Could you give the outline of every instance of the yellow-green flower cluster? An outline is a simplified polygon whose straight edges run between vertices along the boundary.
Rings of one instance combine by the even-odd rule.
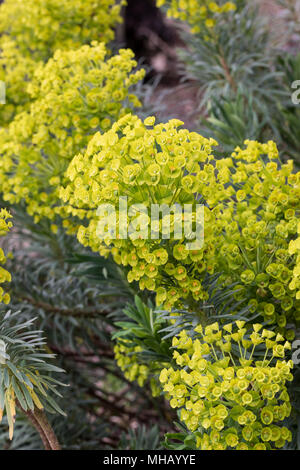
[[[150,386],[153,397],[157,396],[161,393],[161,389],[160,385],[155,377],[150,377],[150,370],[149,366],[139,363],[138,356],[142,352],[142,348],[139,346],[130,347],[125,345],[123,340],[122,342],[118,342],[114,347],[115,359],[118,365],[123,372],[125,377],[130,381],[136,381],[140,387],[143,387],[148,380],[150,385]]]
[[[205,273],[220,272],[220,286],[236,284],[235,300],[243,300],[251,312],[258,312],[267,323],[277,325],[277,331],[293,340],[294,330],[286,328],[287,324],[300,319],[300,305],[295,282],[297,255],[295,251],[289,253],[289,245],[297,236],[297,227],[300,209],[300,173],[294,173],[292,160],[281,165],[275,143],[271,141],[265,144],[247,140],[243,149],[238,147],[230,158],[215,160],[210,149],[216,142],[184,129],[178,130],[179,121],[173,120],[166,124],[152,126],[154,118],[147,118],[144,124],[137,117],[125,116],[104,135],[96,134],[91,141],[85,154],[78,154],[70,164],[66,175],[72,182],[60,191],[62,200],[69,203],[68,210],[70,214],[89,219],[89,226],[81,226],[78,232],[78,240],[104,255],[110,251],[118,264],[128,267],[128,281],[139,281],[140,288],[156,291],[158,303],[169,309],[181,299],[199,300],[208,298],[201,281]],[[97,231],[99,218],[96,213],[100,203],[111,203],[116,209],[120,196],[128,196],[128,207],[142,203],[148,208],[153,204],[183,204],[202,201],[205,205],[204,238],[204,249],[189,251],[185,249],[184,240],[176,241],[172,229],[169,237],[164,234],[162,220],[158,240],[129,237],[125,240],[108,232],[106,238],[100,237]],[[142,216],[137,211],[127,215],[129,224],[137,224],[137,218],[141,229],[148,227],[149,213]],[[175,226],[175,215],[171,222],[171,228]]]
[[[215,26],[218,16],[236,9],[235,3],[230,1],[222,2],[224,1],[194,0],[157,0],[157,6],[160,7],[164,5],[168,6],[167,15],[174,18],[186,21],[191,25],[193,33],[198,33],[205,25],[205,28],[210,29]]]
[[[0,32],[16,42],[22,54],[27,56],[32,55],[35,60],[48,60],[56,49],[75,49],[94,40],[107,43],[114,38],[114,28],[117,22],[121,22],[120,13],[121,3],[114,0],[27,0],[24,4],[23,0],[5,0],[0,9]]]
[[[114,0],[26,0],[6,0],[0,7],[0,46],[1,50],[0,63],[0,80],[5,81],[7,90],[7,105],[0,108],[0,121],[4,123],[9,121],[16,112],[20,111],[30,98],[26,90],[26,85],[31,79],[39,61],[45,62],[51,57],[57,49],[72,50],[96,40],[107,43],[113,39],[115,25],[121,21],[120,14],[121,3]]]
[[[291,432],[280,423],[291,413],[290,399],[285,383],[292,380],[291,368],[293,364],[284,360],[286,350],[291,348],[290,343],[279,344],[285,339],[280,335],[265,329],[259,324],[254,324],[251,330],[245,329],[245,322],[237,321],[236,324],[229,324],[220,329],[217,322],[204,328],[200,325],[194,329],[198,334],[195,340],[183,330],[173,341],[174,352],[173,357],[179,368],[162,369],[160,376],[160,381],[172,407],[179,408],[181,419],[195,436],[198,448],[204,450],[223,450],[227,449],[248,450],[260,450],[276,448],[282,448],[286,442],[291,440]],[[260,352],[262,360],[254,360],[255,349]],[[232,357],[239,355],[238,360]]]
[[[144,385],[148,377],[149,373],[149,369],[146,365],[142,365],[138,363],[137,356],[142,350],[141,346],[129,347],[122,343],[117,343],[114,348],[115,357],[117,364],[124,373],[124,376],[130,381],[135,381],[136,379],[140,387]]]
[[[204,299],[208,295],[203,290],[199,279],[201,275],[214,270],[215,248],[217,237],[213,222],[214,215],[206,206],[204,209],[205,227],[205,248],[187,249],[188,236],[184,230],[178,235],[177,228],[183,229],[182,224],[195,216],[194,204],[202,190],[204,174],[207,184],[214,174],[214,167],[209,163],[213,159],[211,149],[215,142],[185,129],[177,129],[182,123],[177,120],[172,120],[165,124],[154,125],[154,118],[147,118],[144,123],[135,116],[127,115],[114,124],[110,130],[104,134],[97,133],[90,142],[85,153],[79,153],[72,161],[66,173],[71,183],[61,190],[61,198],[68,203],[67,209],[71,215],[89,219],[88,225],[79,227],[78,236],[79,241],[104,255],[111,252],[116,262],[127,268],[129,282],[137,281],[141,290],[146,289],[156,292],[157,304],[169,309],[182,298],[190,297],[195,300]],[[99,219],[97,209],[99,205],[110,203],[116,209],[116,236],[108,232],[100,236],[98,230]],[[191,214],[172,212],[165,216],[153,227],[150,222],[151,210],[154,204],[160,205],[164,204],[171,208],[175,202],[182,208],[186,204],[191,204]],[[119,197],[128,197],[128,237],[123,237],[120,227],[122,214],[119,205]],[[148,212],[140,212],[138,204],[143,204]],[[155,233],[155,237],[149,234],[151,227]],[[205,170],[201,170],[200,164]]]
[[[294,240],[291,241],[289,245],[289,254],[292,255],[296,255],[296,261],[295,266],[293,270],[293,278],[289,285],[289,289],[296,292],[296,299],[300,301],[300,223],[298,223],[298,229],[297,227],[298,234],[298,238]]]
[[[42,215],[53,219],[59,210],[53,207],[59,203],[58,186],[64,182],[64,174],[69,162],[77,152],[85,148],[89,140],[95,132],[102,131],[110,127],[111,123],[130,110],[132,106],[140,106],[137,98],[129,92],[130,86],[138,82],[144,75],[144,70],[133,72],[136,65],[132,51],[123,49],[116,55],[109,58],[104,44],[93,43],[91,46],[85,45],[75,51],[57,51],[47,64],[39,67],[35,73],[35,77],[29,88],[33,100],[29,110],[18,114],[8,127],[0,130],[1,159],[0,164],[0,180],[1,190],[4,194],[4,199],[10,203],[25,201],[29,214],[34,215],[37,222]]]
[[[0,209],[0,236],[4,236],[8,233],[12,226],[12,222],[8,220],[13,216],[5,209]],[[0,284],[3,284],[7,282],[11,282],[11,274],[2,266],[6,263],[7,255],[6,257],[2,248],[0,248]],[[4,291],[4,289],[0,286],[0,302],[7,304],[10,302],[10,297],[9,293]]]
[[[8,38],[0,40],[1,53],[0,56],[0,80],[5,83],[6,92],[5,105],[0,106],[0,125],[6,125],[13,119],[14,115],[23,110],[24,106],[28,104],[30,97],[27,91],[27,87],[28,81],[32,79],[37,63],[29,57],[20,54],[16,44],[14,41]]]
[[[281,165],[276,145],[271,141],[263,145],[253,141],[245,141],[245,149],[237,148],[230,159],[222,159],[216,163],[217,172],[215,184],[207,188],[209,204],[219,211],[217,218],[223,229],[222,242],[218,255],[217,270],[222,274],[221,281],[226,284],[237,282],[236,300],[246,299],[251,311],[260,313],[267,322],[278,325],[278,331],[287,336],[289,340],[293,340],[294,330],[286,331],[286,326],[289,321],[300,321],[300,304],[296,297],[296,289],[291,283],[297,259],[296,253],[289,252],[289,245],[297,236],[297,227],[300,210],[300,172],[294,173],[292,160]],[[232,192],[228,199],[228,191]]]

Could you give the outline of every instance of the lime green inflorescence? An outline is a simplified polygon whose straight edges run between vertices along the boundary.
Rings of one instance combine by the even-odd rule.
[[[30,101],[30,96],[27,92],[26,86],[31,80],[39,62],[46,62],[54,53],[57,49],[70,50],[78,48],[84,44],[89,44],[94,40],[106,43],[114,39],[114,29],[117,23],[121,22],[120,9],[124,2],[118,3],[113,0],[28,0],[24,2],[20,0],[6,0],[0,7],[0,31],[1,35],[0,42],[1,53],[0,58],[0,80],[5,81],[7,92],[7,105],[0,108],[0,122],[5,125],[16,113],[23,110],[25,105]]]
[[[125,377],[131,382],[136,381],[140,387],[143,387],[148,380],[153,397],[157,396],[161,394],[161,388],[157,378],[152,376],[149,366],[144,364],[140,364],[138,358],[138,354],[142,352],[142,348],[138,346],[131,347],[126,345],[123,340],[122,342],[117,342],[114,348],[115,359],[118,365],[123,372]],[[159,364],[156,365],[159,367]]]
[[[276,325],[278,331],[292,341],[294,330],[285,328],[288,322],[300,320],[300,307],[296,282],[298,253],[294,250],[289,252],[289,247],[296,243],[300,203],[300,173],[294,173],[292,161],[281,165],[274,141],[263,144],[253,141],[245,141],[245,149],[237,148],[230,158],[215,160],[211,149],[217,142],[180,128],[181,121],[173,120],[166,124],[154,125],[154,118],[147,118],[144,123],[136,117],[129,115],[122,118],[104,135],[96,134],[89,144],[86,152],[74,157],[66,173],[70,183],[61,189],[60,195],[70,214],[89,221],[78,229],[78,241],[104,255],[111,253],[117,263],[127,267],[129,282],[138,281],[140,288],[155,291],[158,304],[169,310],[183,300],[187,303],[208,299],[202,283],[205,273],[221,273],[219,283],[224,286],[236,283],[236,301],[243,300],[251,312],[258,312],[265,322]],[[97,208],[100,204],[109,203],[118,209],[119,196],[128,196],[128,207],[142,203],[148,208],[154,203],[166,205],[191,203],[199,201],[205,204],[204,247],[198,250],[187,250],[184,237],[180,241],[174,238],[174,215],[172,219],[170,237],[164,237],[162,220],[160,226],[158,239],[142,238],[134,234],[126,239],[118,239],[118,226],[115,237],[108,232],[104,239],[99,236]],[[149,223],[149,213],[143,215],[128,211],[128,223],[142,231]]]
[[[295,172],[292,161],[281,164],[275,142],[245,141],[243,148],[237,147],[230,158],[215,159],[213,152],[217,142],[180,127],[184,123],[175,119],[156,125],[154,116],[142,121],[130,112],[141,103],[129,89],[145,76],[143,70],[136,71],[132,51],[123,49],[113,57],[105,45],[113,38],[114,27],[120,20],[120,9],[123,3],[112,0],[13,0],[8,0],[0,6],[0,79],[7,83],[7,105],[0,108],[0,123],[5,126],[0,131],[0,182],[3,199],[10,204],[25,203],[27,211],[38,223],[43,216],[51,219],[54,232],[57,216],[62,217],[64,227],[70,232],[77,232],[78,241],[104,256],[111,254],[115,262],[125,268],[128,281],[138,283],[140,290],[155,292],[157,305],[168,311],[184,306],[191,311],[209,298],[204,281],[208,275],[219,274],[217,288],[235,286],[233,298],[273,331],[258,323],[251,326],[243,321],[223,326],[217,323],[205,327],[198,325],[192,333],[183,331],[173,338],[173,363],[143,363],[143,348],[119,339],[114,348],[116,361],[127,379],[143,386],[150,385],[153,396],[164,393],[192,435],[198,449],[266,449],[281,448],[291,440],[291,432],[282,424],[292,411],[286,383],[292,380],[292,362],[285,359],[300,319],[300,173]],[[168,6],[168,15],[188,22],[194,33],[214,34],[214,25],[220,16],[235,9],[235,2],[213,2],[201,0],[157,0],[157,6]],[[176,228],[196,219],[196,203],[204,206],[204,246],[188,250],[189,237],[185,234],[175,236]],[[105,236],[100,236],[98,208],[105,203],[116,209],[115,234],[106,219],[104,227]],[[152,204],[169,207],[171,213],[161,218],[150,237]],[[129,236],[121,236],[119,199],[125,197],[127,201],[126,225]],[[0,212],[0,235],[5,235],[12,225],[7,211],[3,208]],[[15,415],[15,395],[10,386],[7,392],[9,416]],[[0,285],[11,281],[10,273],[0,266]],[[191,215],[176,211],[176,207],[183,208],[186,203],[193,207]],[[9,294],[0,287],[0,302],[9,303]],[[43,407],[34,391],[29,391],[36,406]],[[0,248],[0,263],[4,264],[7,259]],[[10,421],[10,436],[14,428]]]
[[[246,141],[246,149],[237,148],[229,162],[229,166],[224,159],[217,163],[219,174],[217,178],[222,185],[229,183],[235,185],[232,201],[226,201],[221,196],[219,200],[220,219],[224,228],[224,237],[218,258],[218,271],[223,273],[220,279],[226,284],[238,281],[236,300],[247,299],[250,311],[258,311],[267,323],[277,325],[279,332],[283,334],[291,341],[295,335],[293,329],[286,331],[286,324],[291,321],[297,322],[300,318],[300,307],[296,287],[291,283],[298,256],[289,253],[289,245],[297,236],[297,227],[300,209],[300,173],[294,173],[292,160],[281,165],[276,146],[273,142],[262,144]],[[232,170],[232,160],[235,168]]]
[[[219,15],[235,10],[236,6],[234,2],[226,1],[218,1],[218,2],[206,0],[157,0],[157,6],[160,7],[166,5],[168,9],[167,11],[167,15],[174,18],[186,21],[191,25],[193,34],[199,32],[203,26],[208,29],[213,29]]]
[[[148,377],[149,372],[149,368],[147,366],[138,364],[137,359],[137,353],[141,353],[142,348],[138,346],[132,347],[127,346],[121,343],[117,343],[114,348],[115,358],[118,365],[124,373],[124,375],[128,380],[132,381],[137,380],[138,384],[142,387],[145,383]]]
[[[291,361],[284,361],[285,350],[292,347],[287,341],[282,346],[283,337],[263,328],[261,324],[254,324],[252,332],[244,328],[245,322],[237,321],[236,324],[229,324],[220,329],[218,323],[203,328],[199,326],[194,329],[198,336],[194,340],[183,330],[178,337],[173,337],[173,357],[179,368],[171,368],[161,370],[160,381],[172,407],[180,409],[180,417],[195,437],[197,447],[203,450],[246,449],[262,450],[283,447],[286,441],[291,441],[291,432],[280,423],[291,413],[290,399],[285,383],[292,380],[291,369],[293,365]],[[262,360],[258,361],[252,358],[257,348],[261,351]],[[239,352],[239,359],[233,359],[231,352],[235,347]]]
[[[28,214],[35,216],[37,222],[42,215],[53,219],[58,212],[61,214],[59,206],[58,186],[64,182],[64,173],[74,154],[85,147],[95,132],[105,130],[110,127],[112,122],[128,112],[132,107],[140,105],[139,100],[129,90],[131,86],[139,81],[144,75],[144,70],[134,71],[135,63],[132,51],[123,49],[117,55],[110,57],[104,44],[93,43],[91,46],[85,45],[74,51],[56,51],[53,58],[36,70],[34,79],[28,88],[33,99],[29,110],[18,114],[8,127],[0,129],[0,178],[1,190],[4,194],[4,199],[10,203],[26,202]]]
[[[71,162],[66,174],[71,182],[60,193],[62,200],[66,202],[71,215],[89,219],[89,225],[80,227],[78,234],[79,241],[104,255],[111,251],[116,262],[128,268],[128,281],[139,281],[140,289],[156,291],[158,304],[164,304],[166,308],[171,308],[178,299],[191,295],[197,300],[206,297],[197,278],[205,271],[212,272],[215,252],[214,245],[216,238],[213,231],[207,229],[205,250],[188,252],[185,245],[186,240],[174,239],[175,214],[171,214],[170,239],[161,240],[165,230],[162,220],[157,228],[157,239],[150,238],[146,233],[144,240],[140,238],[140,233],[130,232],[131,228],[142,228],[149,223],[150,214],[141,214],[134,205],[143,204],[151,211],[151,204],[195,203],[194,196],[201,189],[200,162],[208,168],[213,168],[209,163],[212,158],[211,148],[215,141],[206,139],[198,134],[176,129],[183,123],[177,120],[172,120],[166,124],[160,124],[153,127],[154,118],[147,118],[144,125],[136,116],[128,115],[121,119],[104,135],[96,134],[89,144],[86,153],[77,155]],[[118,209],[119,197],[128,197],[129,216],[129,239],[119,239],[108,234],[103,239],[98,235],[97,228],[98,222],[97,209],[100,203],[111,203]],[[206,208],[205,216],[208,223],[212,219],[211,212]]]
[[[289,245],[289,255],[296,255],[297,257],[295,266],[293,270],[293,277],[289,285],[289,287],[292,291],[296,291],[296,299],[300,301],[300,223],[298,223],[298,227],[297,229],[298,233],[298,237],[296,240],[292,240]]]

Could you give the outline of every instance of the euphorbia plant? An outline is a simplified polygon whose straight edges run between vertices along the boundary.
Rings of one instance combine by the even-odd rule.
[[[157,0],[157,7],[166,6],[168,16],[185,21],[187,21],[192,28],[192,32],[196,33],[203,29],[207,31],[213,29],[218,17],[221,15],[235,10],[236,6],[236,1],[226,1],[220,0],[216,1],[198,0]]]
[[[291,438],[290,430],[276,423],[289,416],[291,409],[285,383],[292,380],[291,363],[280,361],[291,346],[287,341],[282,347],[278,342],[294,338],[296,325],[299,319],[297,222],[300,198],[299,173],[294,173],[292,161],[282,164],[274,141],[264,144],[246,140],[244,148],[237,147],[230,158],[214,159],[212,147],[218,143],[178,127],[183,123],[173,120],[166,124],[155,125],[153,117],[143,121],[129,114],[122,118],[105,135],[96,134],[89,144],[85,153],[75,156],[65,175],[71,182],[59,192],[69,213],[84,220],[78,231],[78,241],[105,256],[111,253],[116,263],[124,266],[129,282],[138,282],[140,289],[156,293],[156,305],[170,311],[168,332],[177,329],[188,310],[191,321],[189,334],[181,332],[182,342],[173,339],[173,347],[185,344],[191,355],[175,352],[173,357],[179,369],[173,366],[162,373],[161,380],[168,384],[167,392],[172,406],[181,408],[188,401],[180,416],[192,433],[197,448],[234,448],[265,449],[284,446]],[[204,207],[204,247],[189,251],[186,247],[187,237],[175,238],[175,217],[170,217],[171,227],[169,237],[164,236],[163,218],[158,228],[159,236],[153,239],[144,235],[150,216],[136,210],[128,214],[128,221],[136,230],[121,238],[120,216],[114,233],[108,229],[100,237],[98,205],[110,203],[118,211],[118,201],[125,195],[129,204],[143,204],[148,208],[153,204],[168,204],[202,203]],[[120,340],[115,352],[120,365],[131,380],[138,379],[141,386],[153,372],[144,359],[149,345]],[[244,320],[235,326],[223,326],[222,316],[211,326],[209,317],[198,315],[198,309],[205,309],[209,295],[207,279],[215,273],[214,289],[217,294],[230,286],[237,305],[226,308],[226,295],[223,302],[224,318],[239,316],[239,309],[243,308]],[[219,429],[211,427],[216,412],[207,405],[219,399],[228,420]],[[226,368],[233,372],[232,383],[222,379]],[[251,376],[241,389],[238,383],[246,373]],[[198,333],[203,334],[202,343],[196,339]],[[199,406],[193,415],[195,399]],[[169,373],[175,381],[168,383]],[[199,369],[198,360],[206,367]],[[217,374],[220,379],[209,380]],[[281,382],[280,372],[285,374]],[[212,383],[215,394],[209,388]],[[262,323],[253,323],[258,318]],[[271,330],[264,328],[267,323]]]
[[[237,148],[230,158],[215,159],[212,153],[212,147],[216,142],[184,129],[179,130],[180,122],[173,120],[166,124],[153,125],[154,120],[149,118],[143,123],[137,118],[130,115],[120,119],[105,135],[96,134],[88,146],[86,153],[75,156],[70,165],[66,174],[71,182],[60,193],[69,213],[87,220],[87,225],[82,225],[77,232],[79,241],[104,255],[111,253],[117,263],[126,267],[129,282],[138,281],[140,288],[155,291],[158,303],[166,308],[207,298],[202,282],[207,273],[220,273],[218,286],[235,285],[235,298],[249,307],[250,316],[255,312],[270,325],[274,324],[278,331],[293,339],[293,329],[286,328],[288,324],[299,320],[299,304],[295,282],[291,283],[297,260],[297,255],[289,251],[289,245],[297,236],[297,221],[300,197],[299,173],[294,173],[292,160],[282,165],[274,141],[263,144],[253,141],[245,141],[245,148]],[[103,203],[110,203],[118,210],[117,204],[121,196],[128,196],[128,205],[144,203],[149,209],[152,204],[171,204],[204,203],[204,247],[194,250],[186,250],[186,237],[178,241],[175,236],[175,214],[172,220],[170,237],[164,237],[163,220],[159,228],[159,236],[154,239],[142,231],[149,225],[149,214],[142,214],[137,210],[128,216],[128,222],[139,228],[141,237],[133,235],[126,238],[106,234],[102,239],[97,231],[99,219],[96,208]]]
[[[93,42],[92,46],[85,45],[78,49],[69,51],[57,51],[48,63],[37,68],[34,79],[28,88],[33,101],[28,110],[18,114],[8,127],[0,130],[1,149],[0,178],[1,189],[4,194],[4,200],[14,204],[24,200],[29,214],[34,215],[37,222],[42,215],[53,219],[59,210],[58,186],[64,182],[64,174],[69,162],[75,153],[85,148],[94,133],[108,129],[112,122],[128,112],[131,108],[140,106],[140,102],[135,95],[130,92],[130,87],[144,77],[144,70],[134,70],[137,64],[130,49],[122,49],[114,56],[110,56],[104,44]]]
[[[280,423],[291,413],[290,400],[285,383],[294,379],[291,373],[292,361],[284,361],[285,350],[291,348],[290,343],[280,344],[284,338],[258,324],[253,324],[253,329],[247,330],[244,321],[237,321],[236,324],[228,324],[221,328],[217,322],[204,328],[200,325],[195,328],[195,336],[193,340],[183,329],[179,336],[173,338],[175,367],[166,368],[161,371],[160,380],[173,408],[180,408],[180,418],[194,434],[196,448],[204,450],[224,450],[228,448],[242,450],[263,450],[283,447],[286,441],[291,441],[292,433]],[[255,360],[255,349],[259,349],[261,359]]]
[[[8,124],[15,114],[27,107],[31,99],[30,95],[27,91],[27,84],[32,80],[35,71],[39,64],[47,62],[53,55],[56,50],[69,50],[76,49],[95,40],[107,43],[114,39],[114,28],[121,20],[120,11],[123,1],[117,3],[113,0],[29,0],[24,3],[22,0],[7,0],[0,5],[0,31],[1,35],[0,44],[1,51],[0,58],[0,79],[6,83],[7,94],[5,107],[1,107],[0,116],[2,125]]]

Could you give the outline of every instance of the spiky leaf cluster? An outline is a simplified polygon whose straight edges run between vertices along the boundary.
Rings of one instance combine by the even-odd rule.
[[[233,126],[238,138],[242,139],[239,134],[242,130],[242,137],[250,139],[251,135],[245,135],[246,130],[252,132],[254,138],[259,140],[261,129],[268,124],[273,131],[272,123],[274,119],[273,112],[276,106],[276,102],[288,97],[288,93],[282,85],[281,79],[283,72],[275,66],[279,52],[273,47],[271,37],[267,28],[265,19],[258,11],[256,6],[243,1],[241,6],[226,18],[220,18],[210,36],[210,40],[205,40],[202,34],[182,34],[189,48],[179,50],[179,55],[183,63],[183,74],[187,79],[191,79],[197,84],[199,100],[199,110],[214,118],[215,103],[223,100],[232,102],[229,117],[233,121]],[[240,95],[243,96],[245,114],[241,117],[241,112],[234,109],[239,106]],[[243,130],[249,113],[248,106],[252,108],[252,116],[248,125],[247,129]],[[232,129],[227,125],[230,135]],[[222,118],[224,125],[229,124]],[[230,145],[234,148],[233,138]]]

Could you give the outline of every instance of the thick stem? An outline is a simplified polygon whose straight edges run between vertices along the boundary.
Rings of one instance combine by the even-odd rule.
[[[34,413],[31,411],[26,411],[26,412],[22,409],[23,413],[24,412],[28,419],[36,429],[38,432],[43,443],[44,449],[47,450],[51,450],[51,448],[47,438],[42,428],[38,422],[35,418]]]
[[[47,439],[51,450],[61,450],[61,448],[56,436],[48,420],[44,411],[39,409],[35,408],[34,412],[33,412],[36,419],[43,431],[46,436]]]
[[[22,407],[18,401],[16,401],[18,408],[24,413],[35,428],[38,432],[43,443],[45,450],[62,450],[59,444],[55,434],[43,410],[36,408],[33,411],[29,410],[25,411]]]

